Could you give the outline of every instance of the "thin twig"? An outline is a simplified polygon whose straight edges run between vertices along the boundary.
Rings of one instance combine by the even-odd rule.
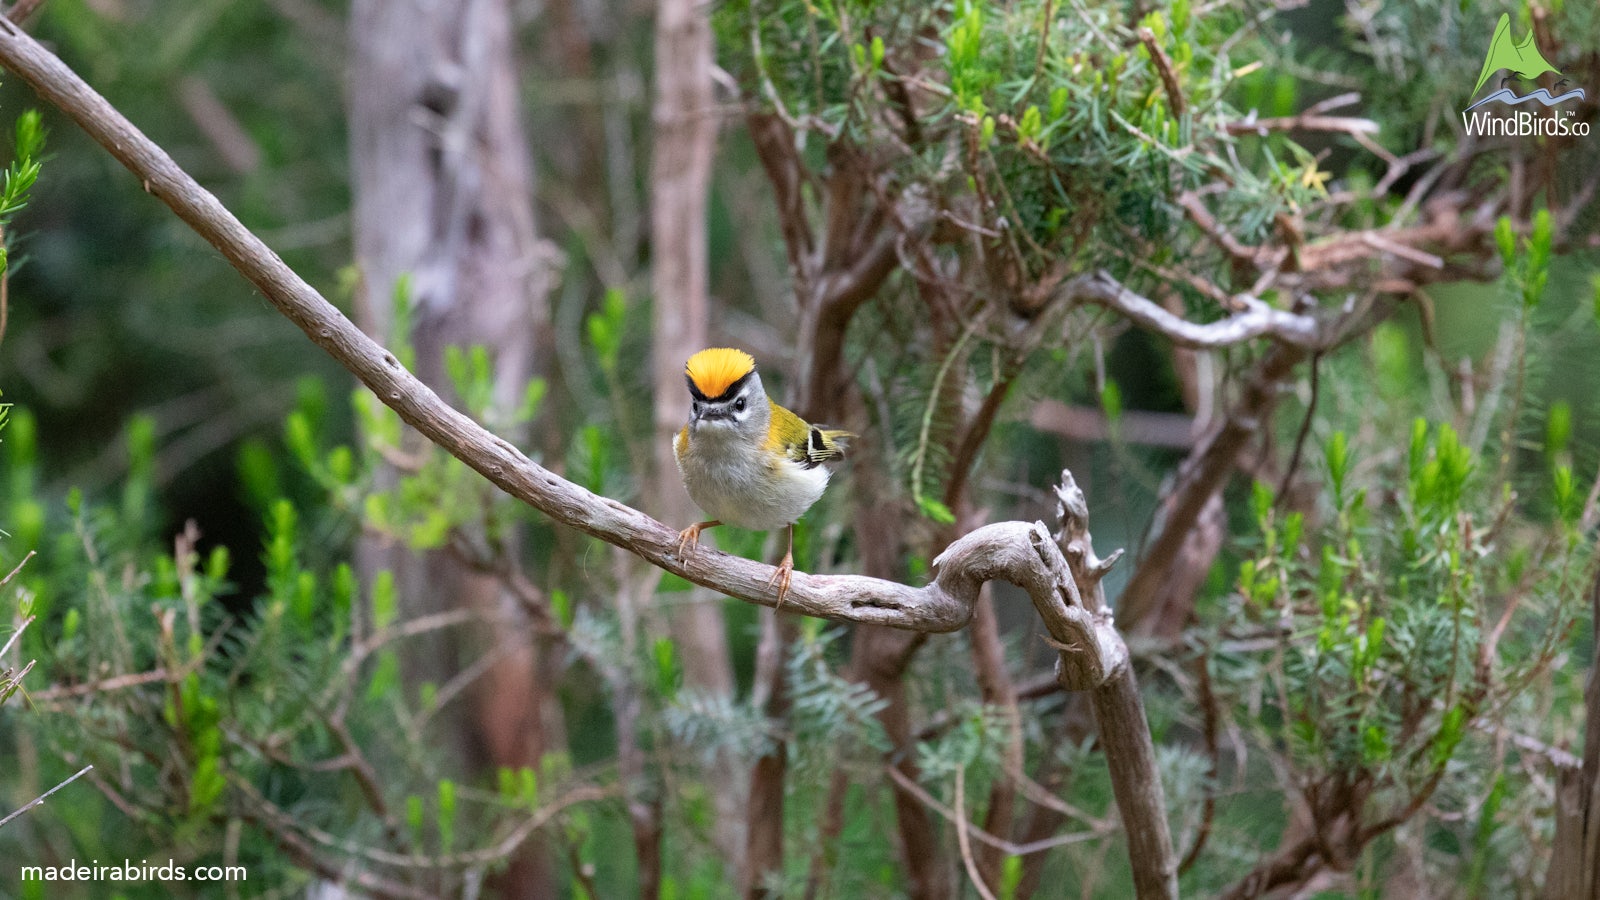
[[[26,20],[44,4],[45,0],[17,0],[10,9],[5,12],[5,17],[14,23],[20,23]]]
[[[966,819],[964,798],[965,786],[965,766],[956,768],[954,794],[954,813],[959,849],[967,875],[983,900],[998,900],[985,883],[972,854],[968,831],[970,824]]]
[[[1136,34],[1149,53],[1163,83],[1174,117],[1181,117],[1185,114],[1186,104],[1181,86],[1171,60],[1151,29],[1141,27]]]
[[[7,584],[16,576],[27,562],[36,555],[36,551],[30,549],[23,559],[2,579],[0,579],[0,586]],[[3,329],[0,329],[0,334],[3,334]]]
[[[1042,72],[1049,43],[1049,39],[1053,26],[1054,0],[1045,0],[1042,13],[1039,41],[1037,47],[1033,77],[1038,78]]]
[[[1202,809],[1202,818],[1190,847],[1179,864],[1178,871],[1180,876],[1189,870],[1199,858],[1206,845],[1212,829],[1216,806],[1216,782],[1220,774],[1218,741],[1217,736],[1218,716],[1217,703],[1212,687],[1209,671],[1210,659],[1208,653],[1203,653],[1196,659],[1198,699],[1202,716],[1202,735],[1208,760],[1208,778],[1210,783],[1206,785]]]
[[[1292,130],[1342,132],[1353,136],[1375,134],[1380,130],[1378,123],[1370,119],[1313,115],[1298,115],[1297,116],[1260,119],[1246,119],[1228,123],[1225,130],[1230,134],[1251,134],[1266,135],[1269,131]]]
[[[3,647],[0,647],[0,659],[3,659],[6,654],[30,624],[35,620],[35,616],[30,615],[26,618],[17,626],[12,634]]]
[[[145,672],[120,675],[91,681],[80,684],[52,687],[33,692],[28,695],[31,702],[37,703],[83,696],[104,691],[111,691],[172,680],[171,673],[163,667]]]
[[[1017,844],[994,835],[968,822],[967,831],[971,837],[1013,856],[1026,856],[1063,846],[1098,839],[1110,833],[1110,827],[1084,832],[1074,832],[1023,844]],[[954,810],[940,801],[893,765],[885,765],[884,770],[901,790],[908,794],[952,824],[956,824],[957,818]]]
[[[1280,482],[1275,505],[1281,507],[1289,494],[1291,485],[1300,463],[1304,447],[1310,432],[1319,397],[1320,353],[1313,353],[1310,359],[1309,396],[1304,415],[1296,436],[1290,458]]]
[[[329,848],[385,865],[406,869],[436,870],[493,864],[509,857],[528,837],[574,805],[601,801],[616,796],[617,789],[583,785],[574,788],[555,801],[544,804],[496,842],[478,849],[437,854],[399,853],[368,846],[301,822],[267,798],[250,782],[230,772],[227,781],[242,792],[267,819]]]
[[[0,820],[0,827],[4,827],[8,823],[28,811],[41,805],[52,795],[88,772],[94,768],[92,764],[86,766],[51,789],[17,810]]]

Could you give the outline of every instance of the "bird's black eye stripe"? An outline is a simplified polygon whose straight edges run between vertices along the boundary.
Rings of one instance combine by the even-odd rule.
[[[809,440],[813,453],[821,454],[826,451],[823,441],[823,436],[820,429],[814,428],[810,431]]]
[[[686,379],[690,393],[696,399],[709,402],[724,402],[746,386],[755,374],[755,369],[752,370],[733,382],[721,393],[714,397],[708,396],[695,384],[694,380],[686,375]]]

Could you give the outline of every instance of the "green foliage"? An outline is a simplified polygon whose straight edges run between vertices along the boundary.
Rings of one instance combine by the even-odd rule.
[[[9,264],[10,235],[5,232],[13,217],[27,205],[29,195],[41,172],[45,135],[41,117],[37,110],[27,110],[18,117],[14,127],[14,148],[12,161],[0,178],[0,234],[6,234],[5,240],[0,243],[0,274],[4,274]]]
[[[18,640],[38,706],[6,705],[0,772],[15,745],[34,748],[45,781],[85,759],[112,773],[132,816],[87,786],[60,795],[21,846],[112,857],[147,847],[202,862],[237,854],[262,892],[303,893],[312,876],[290,859],[268,813],[279,808],[339,871],[399,873],[430,894],[468,893],[495,870],[437,859],[494,846],[531,817],[567,896],[627,896],[635,886],[628,820],[640,808],[662,816],[663,897],[721,896],[732,883],[716,847],[719,775],[785,749],[787,866],[771,880],[778,895],[895,896],[909,887],[887,832],[900,814],[884,764],[913,759],[926,792],[948,809],[961,776],[968,819],[982,823],[1011,749],[1075,814],[1082,841],[1001,862],[997,895],[1018,896],[1027,866],[1045,861],[1047,892],[1126,897],[1103,761],[1054,694],[1023,701],[1020,721],[981,696],[965,635],[927,637],[904,684],[912,734],[901,744],[879,718],[890,701],[857,682],[855,636],[807,619],[781,659],[791,714],[770,720],[754,682],[754,612],[728,603],[736,694],[709,696],[690,683],[695,651],[667,626],[676,605],[705,599],[588,537],[554,527],[412,433],[375,395],[346,390],[233,276],[170,228],[109,201],[146,198],[63,152],[75,188],[43,237],[2,372],[30,393],[0,448],[0,523],[7,560],[40,551],[1,595],[0,622],[38,616]],[[906,511],[896,573],[922,579],[958,511],[1047,518],[1047,482],[1067,462],[1091,489],[1099,546],[1138,548],[1174,453],[1129,444],[1138,413],[1182,411],[1168,349],[1105,315],[1035,305],[1065,276],[1100,268],[1199,323],[1226,315],[1255,281],[1176,201],[1191,192],[1245,248],[1283,243],[1295,228],[1381,229],[1419,214],[1402,187],[1377,195],[1382,157],[1342,133],[1254,133],[1240,123],[1302,112],[1336,92],[1357,91],[1386,153],[1450,152],[1454,106],[1476,68],[1489,15],[1478,3],[1377,4],[1339,20],[1345,39],[1314,46],[1283,31],[1304,21],[1260,6],[860,1],[734,0],[711,6],[719,58],[757,108],[791,127],[812,230],[832,173],[859,167],[855,206],[826,209],[862,231],[893,231],[898,271],[859,310],[842,352],[870,426],[855,466],[884,466],[871,502]],[[1571,309],[1553,216],[1537,209],[1494,230],[1507,304],[1477,314],[1531,338],[1500,356],[1450,349],[1451,323],[1418,329],[1408,304],[1355,348],[1327,347],[1297,477],[1273,470],[1300,424],[1265,417],[1245,459],[1263,482],[1229,493],[1222,553],[1179,635],[1135,646],[1180,846],[1193,840],[1202,799],[1218,801],[1211,839],[1183,892],[1217,893],[1277,844],[1283,808],[1351,791],[1370,824],[1411,808],[1428,872],[1487,897],[1525,889],[1545,841],[1547,783],[1488,733],[1508,729],[1556,746],[1570,736],[1585,651],[1566,637],[1592,568],[1583,513],[1594,456],[1592,373],[1546,361],[1545,326]],[[275,11],[213,3],[158,5],[112,19],[80,0],[53,0],[44,11],[61,45],[151,128],[172,120],[185,164],[213,155],[170,110],[177,75],[210,83],[266,158],[256,173],[202,172],[217,192],[334,297],[388,309],[389,347],[405,365],[443,369],[452,402],[590,491],[629,501],[650,475],[656,429],[649,397],[638,163],[649,105],[548,103],[580,149],[538,154],[541,167],[594,163],[610,181],[540,177],[569,264],[551,309],[556,334],[548,381],[497,385],[495,357],[479,346],[418,360],[425,324],[410,276],[366,294],[344,234],[349,164],[337,139],[336,71]],[[408,575],[356,573],[354,535],[457,563],[506,589],[504,603],[534,622],[516,638],[558,688],[549,710],[567,743],[540,762],[473,777],[449,740],[463,685],[407,671],[420,631]],[[793,342],[776,227],[747,141],[727,139],[710,196],[716,340],[748,340],[781,390]],[[580,32],[595,81],[543,70],[535,78],[609,97],[647,79],[648,18],[623,16]],[[799,533],[802,565],[849,570],[874,536],[840,526],[850,489],[834,489]],[[199,514],[202,545],[177,528],[195,508],[178,499],[213,444],[244,514]],[[1045,675],[1049,650],[1017,625],[1015,596],[997,590],[1006,668]],[[1032,427],[1041,399],[1101,413],[1112,447]],[[0,223],[28,197],[44,126],[36,116],[4,178]],[[1221,416],[1256,348],[1203,353]],[[1554,4],[1549,28],[1568,49],[1595,45],[1593,14]],[[1207,709],[1190,672],[1211,673],[1223,746],[1214,763],[1197,752]],[[1394,841],[1353,860],[1352,893],[1381,884]],[[933,224],[874,220],[869,198],[939,211]],[[1336,315],[1357,292],[1258,299]],[[981,409],[994,414],[996,438],[964,448],[965,427]],[[616,764],[626,726],[645,760],[636,778]],[[1478,191],[1500,175],[1493,160],[1451,176]],[[497,657],[463,640],[460,665],[479,673]],[[217,520],[242,522],[247,536],[209,547]],[[578,779],[600,787],[601,801],[562,806]],[[732,534],[720,546],[756,558],[759,537]],[[927,813],[946,852],[955,839],[943,817]],[[828,263],[849,248],[825,242],[807,250]],[[151,679],[101,690],[98,679],[130,674]],[[1557,398],[1540,365],[1571,381]],[[158,48],[128,60],[123,44]]]
[[[222,545],[203,552],[184,534],[171,549],[156,544],[149,490],[126,490],[114,506],[78,496],[61,511],[69,515],[63,541],[45,543],[26,575],[38,617],[21,638],[25,651],[41,659],[34,673],[40,684],[74,684],[82,673],[127,673],[130,685],[57,696],[36,691],[30,711],[5,723],[10,732],[25,731],[52,763],[41,777],[91,761],[100,771],[128,773],[118,801],[140,817],[129,823],[97,791],[67,790],[50,801],[60,811],[49,831],[72,825],[74,843],[83,853],[137,858],[178,841],[191,864],[231,863],[248,865],[252,885],[304,886],[309,875],[281,856],[272,826],[263,822],[230,839],[226,825],[246,810],[278,809],[298,822],[341,835],[351,848],[385,844],[385,816],[370,804],[390,801],[403,808],[408,830],[394,853],[436,854],[475,848],[540,807],[539,782],[532,770],[517,772],[503,797],[483,797],[435,774],[442,761],[418,733],[432,701],[408,705],[399,669],[400,611],[395,578],[383,570],[365,587],[346,562],[315,570],[306,562],[307,518],[283,496],[269,500],[264,518],[263,591],[256,597],[238,597],[231,582],[231,554]],[[150,429],[135,423],[127,436],[134,474],[148,470]],[[382,771],[381,782],[363,781],[350,755]],[[317,418],[302,412],[291,417],[291,434]],[[567,776],[553,767],[550,782],[559,793]],[[151,883],[129,896],[153,896],[163,888]],[[10,680],[0,683],[0,700],[17,688]],[[8,489],[5,499],[13,510],[22,499]]]
[[[1461,831],[1463,876],[1479,895],[1491,895],[1506,884],[1505,869],[1489,862],[1496,841],[1513,840],[1503,826],[1515,776],[1483,765],[1492,750],[1495,718],[1519,704],[1563,653],[1584,605],[1582,589],[1597,573],[1593,549],[1576,537],[1582,503],[1569,464],[1573,426],[1569,407],[1556,402],[1544,417],[1546,481],[1520,498],[1508,479],[1527,479],[1494,463],[1496,449],[1444,422],[1416,417],[1399,447],[1361,425],[1381,418],[1364,383],[1349,394],[1351,409],[1325,413],[1338,427],[1321,440],[1320,494],[1313,511],[1287,508],[1268,486],[1257,482],[1250,498],[1255,534],[1238,566],[1234,588],[1213,620],[1218,636],[1209,657],[1228,696],[1242,705],[1235,721],[1248,723],[1267,752],[1284,754],[1287,778],[1309,803],[1326,803],[1335,795],[1353,797],[1369,822],[1424,804],[1472,803],[1477,811]],[[1227,636],[1253,632],[1271,635],[1265,646],[1247,650]],[[1525,407],[1507,398],[1501,414],[1530,416]],[[1396,403],[1415,402],[1415,387],[1392,395]],[[1379,334],[1372,342],[1405,342],[1403,333]]]
[[[1403,503],[1380,525],[1365,507],[1366,491],[1349,494],[1351,458],[1345,434],[1337,431],[1325,445],[1325,462],[1334,516],[1321,528],[1303,535],[1298,514],[1279,515],[1263,487],[1256,491],[1261,550],[1240,571],[1240,615],[1278,617],[1287,624],[1282,646],[1281,734],[1309,778],[1367,779],[1380,791],[1417,792],[1441,774],[1465,736],[1467,721],[1493,697],[1479,654],[1492,651],[1481,624],[1496,585],[1505,583],[1506,556],[1487,552],[1493,509],[1465,507],[1465,489],[1478,465],[1448,423],[1431,428],[1420,418],[1414,425],[1405,464]],[[1566,551],[1547,560],[1550,575],[1528,589],[1545,597],[1558,616],[1551,633],[1560,636],[1576,612],[1570,601],[1561,599],[1562,586],[1587,564],[1585,556]],[[1538,667],[1545,656],[1508,660],[1510,666]],[[1515,668],[1497,674],[1515,683],[1522,677]]]

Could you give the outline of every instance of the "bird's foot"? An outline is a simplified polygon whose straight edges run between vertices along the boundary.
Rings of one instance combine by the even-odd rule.
[[[776,583],[778,590],[774,611],[780,611],[791,586],[794,567],[792,553],[786,553],[785,557],[775,569],[766,586],[771,587]]]
[[[684,557],[686,548],[697,548],[699,543],[699,536],[702,531],[721,524],[717,519],[693,524],[679,532],[679,537],[675,552],[680,558]]]

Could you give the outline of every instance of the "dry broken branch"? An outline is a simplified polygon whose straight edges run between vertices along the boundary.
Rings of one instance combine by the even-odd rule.
[[[1061,288],[1069,302],[1095,304],[1115,311],[1141,326],[1165,336],[1179,346],[1197,349],[1208,349],[1229,346],[1264,337],[1289,346],[1307,349],[1319,349],[1327,339],[1315,318],[1278,309],[1254,297],[1239,295],[1234,298],[1244,311],[1212,323],[1195,323],[1173,314],[1156,302],[1133,292],[1104,270],[1072,278]]]
[[[1178,863],[1167,822],[1165,798],[1143,705],[1133,667],[1128,664],[1091,691],[1097,732],[1106,759],[1119,811],[1124,823],[1137,897],[1178,897]],[[1120,549],[1104,560],[1096,555],[1088,527],[1088,501],[1069,470],[1064,470],[1056,490],[1061,530],[1057,538],[1071,569],[1071,579],[1085,591],[1087,606],[1099,616],[1108,617],[1101,582],[1121,555]],[[1057,676],[1063,675],[1066,658],[1063,653]],[[1062,686],[1073,689],[1065,677],[1061,678]]]

